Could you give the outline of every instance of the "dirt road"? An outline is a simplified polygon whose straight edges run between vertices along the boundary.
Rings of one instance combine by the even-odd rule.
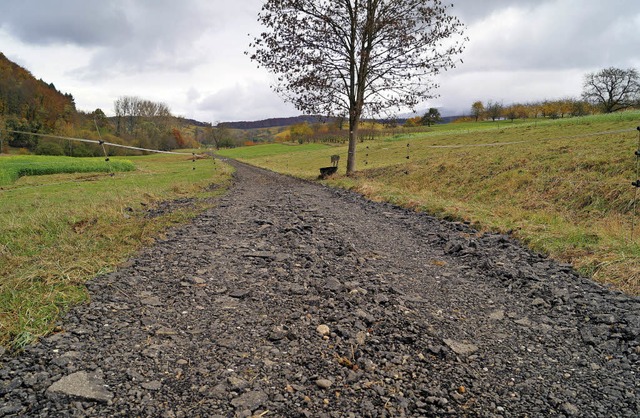
[[[63,331],[49,337],[14,358],[5,353],[0,360],[0,416],[321,417],[461,416],[506,417],[578,416],[583,417],[636,417],[640,415],[640,300],[604,288],[576,275],[571,268],[532,253],[507,237],[493,234],[480,235],[463,224],[449,223],[384,204],[369,202],[356,195],[238,165],[236,184],[216,207],[137,256],[118,271],[90,282],[91,303],[73,310],[60,325]]]

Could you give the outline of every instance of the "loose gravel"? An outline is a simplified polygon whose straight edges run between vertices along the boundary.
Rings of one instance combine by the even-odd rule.
[[[463,223],[451,223],[389,205],[370,202],[357,195],[234,163],[237,167],[235,186],[215,207],[136,256],[116,272],[94,279],[88,285],[92,302],[72,310],[60,323],[59,331],[15,356],[0,352],[0,416],[59,417],[151,416],[164,417],[365,417],[467,416],[472,417],[639,417],[640,300],[602,287],[576,274],[572,268],[529,251],[506,235],[478,233]]]

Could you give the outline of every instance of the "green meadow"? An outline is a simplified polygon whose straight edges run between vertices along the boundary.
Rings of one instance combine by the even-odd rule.
[[[11,184],[18,180],[21,177],[68,173],[107,172],[107,173],[114,172],[131,171],[136,168],[130,161],[124,160],[119,160],[107,161],[103,158],[89,158],[53,157],[27,155],[19,156],[3,157],[0,161],[0,186]]]
[[[330,155],[341,155],[340,171],[327,184],[357,191],[370,199],[389,202],[449,219],[468,221],[482,231],[498,231],[512,234],[535,250],[545,253],[560,261],[572,263],[581,273],[620,290],[640,295],[640,218],[634,206],[639,191],[630,184],[636,179],[635,151],[639,146],[640,111],[552,120],[503,121],[439,125],[420,132],[400,130],[381,132],[376,140],[359,142],[357,152],[357,174],[349,177],[344,175],[347,153],[347,146],[274,144],[221,151],[220,154],[276,171],[308,179],[317,179],[320,167],[330,165]]]
[[[141,157],[111,158],[108,170],[101,170],[106,162],[81,159],[62,159],[58,157],[20,157],[19,161],[31,164],[29,171],[0,187],[0,315],[0,344],[12,348],[19,348],[51,330],[56,319],[70,306],[87,300],[85,282],[96,275],[111,271],[145,245],[150,244],[168,228],[188,220],[212,204],[209,198],[223,192],[230,178],[231,168],[209,158],[192,161],[191,155],[153,155]],[[163,202],[184,198],[194,199],[192,207],[151,218],[146,213]],[[81,172],[40,175],[47,167],[70,167],[75,165]],[[18,164],[14,157],[0,157],[0,171]],[[123,167],[128,171],[116,172],[113,167]],[[93,171],[83,165],[98,164]],[[208,188],[212,184],[223,186],[218,188]]]

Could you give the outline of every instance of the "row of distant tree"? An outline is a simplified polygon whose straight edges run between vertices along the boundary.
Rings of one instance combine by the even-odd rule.
[[[505,105],[501,102],[490,100],[486,102],[476,101],[471,106],[469,116],[458,118],[457,121],[507,120],[545,118],[553,119],[569,117],[578,117],[598,113],[609,113],[636,107],[640,109],[640,77],[636,69],[626,69],[609,68],[585,75],[582,98],[567,98]],[[345,142],[348,138],[348,131],[343,130],[344,118],[333,118],[327,123],[298,123],[272,137],[277,142]],[[437,108],[431,108],[423,115],[407,119],[402,126],[409,128],[433,125],[444,121]],[[363,125],[360,134],[361,140],[374,138],[383,126],[379,124],[369,126]],[[388,121],[383,127],[396,129],[397,121]]]
[[[470,111],[470,117],[462,118],[461,121],[468,120],[491,120],[506,119],[513,120],[518,119],[537,118],[541,117],[554,119],[567,117],[584,116],[596,112],[597,108],[590,104],[589,102],[577,99],[567,98],[558,100],[548,100],[536,102],[524,103],[518,103],[505,105],[500,102],[490,100],[485,104],[481,101],[477,101],[472,104]]]
[[[548,118],[552,119],[570,117],[577,117],[597,113],[609,113],[636,107],[640,109],[640,77],[636,69],[628,69],[608,68],[594,73],[590,73],[585,76],[582,96],[578,98],[567,98],[524,103],[515,103],[506,105],[501,102],[490,100],[486,102],[476,100],[471,106],[469,116],[458,118],[459,122],[468,121],[497,120],[506,119],[511,120],[533,118]],[[438,108],[430,108],[424,115],[410,118],[405,121],[404,126],[410,128],[422,126],[430,126],[443,121]]]
[[[125,140],[139,147],[151,149],[166,150],[198,146],[192,135],[188,135],[183,126],[187,124],[172,114],[169,107],[165,103],[152,101],[135,96],[122,96],[114,101],[114,117],[110,119],[108,124],[103,124],[103,128],[107,129],[116,136]]]
[[[588,74],[584,77],[583,90],[581,98],[568,98],[527,103],[518,103],[506,105],[500,102],[490,100],[485,104],[481,101],[477,101],[472,104],[470,111],[471,117],[476,121],[488,119],[494,120],[501,119],[518,119],[543,117],[548,118],[558,118],[582,116],[595,113],[610,113],[627,109],[640,107],[640,75],[636,69],[621,69],[612,67]]]
[[[175,128],[180,125],[180,119],[173,117],[165,104],[128,96],[122,96],[114,102],[114,112],[116,116],[109,121],[99,109],[92,115],[98,127],[118,137],[145,148],[168,149],[203,145],[220,148],[264,142],[344,142],[348,140],[348,124],[345,118],[330,118],[325,121],[315,120],[297,123],[279,131],[267,128],[242,130],[234,129],[223,123],[216,126],[209,123],[197,125],[189,136],[182,133],[189,130]],[[462,120],[484,120],[542,118],[552,118],[576,117],[601,112],[612,112],[636,106],[640,103],[640,83],[637,71],[609,68],[585,76],[583,95],[580,99],[571,98],[505,105],[499,102],[490,100],[485,103],[477,101],[472,104],[470,111],[471,117]],[[431,108],[424,115],[411,118],[404,123],[404,127],[430,126],[443,121],[439,109]],[[360,129],[361,140],[374,138],[383,127],[397,128],[397,121],[388,121],[384,124],[363,123]]]
[[[3,148],[2,152],[7,152],[9,147],[17,148],[38,154],[53,155],[66,155],[80,157],[104,155],[104,149],[99,145],[70,140],[37,136],[29,133],[48,134],[65,137],[89,139],[123,145],[162,150],[196,147],[200,146],[189,133],[191,128],[183,123],[181,119],[171,115],[166,106],[162,115],[150,115],[146,113],[125,113],[109,118],[100,108],[92,112],[73,111],[64,120],[60,120],[54,127],[43,126],[38,119],[18,114],[0,115],[0,142]],[[108,155],[131,155],[137,152],[116,147],[106,147]],[[136,102],[137,98],[128,97],[119,99],[115,102],[121,104],[123,100]],[[149,105],[153,103],[141,99],[142,104]]]

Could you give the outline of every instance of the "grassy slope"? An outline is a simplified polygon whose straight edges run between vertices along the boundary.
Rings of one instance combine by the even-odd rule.
[[[78,303],[86,299],[84,284],[87,279],[112,269],[131,255],[144,244],[148,244],[167,227],[188,219],[206,204],[203,199],[219,192],[205,191],[205,187],[213,183],[223,184],[230,178],[230,169],[209,159],[192,162],[190,157],[169,155],[156,155],[143,157],[126,157],[138,167],[136,171],[116,174],[113,178],[107,174],[63,174],[22,178],[13,185],[2,187],[0,193],[0,344],[18,347],[49,331],[54,321],[69,305]],[[145,210],[160,202],[194,196],[200,203],[188,211],[177,211],[169,215],[151,219],[144,218]]]
[[[635,175],[634,151],[638,142],[639,111],[616,114],[551,121],[450,124],[422,133],[399,134],[382,140],[358,144],[358,175],[351,177],[338,176],[328,181],[332,185],[354,189],[373,199],[389,201],[444,217],[467,220],[484,229],[511,231],[533,248],[575,265],[581,272],[632,294],[640,294],[640,228],[636,228],[634,239],[630,236],[635,190],[631,185]],[[346,160],[346,147],[328,147],[289,154],[269,153],[256,147],[238,154],[231,149],[225,155],[238,157],[248,162],[275,170],[311,179],[317,176],[319,167],[329,165],[329,156],[338,152]],[[629,131],[613,134],[598,133],[619,130]]]

